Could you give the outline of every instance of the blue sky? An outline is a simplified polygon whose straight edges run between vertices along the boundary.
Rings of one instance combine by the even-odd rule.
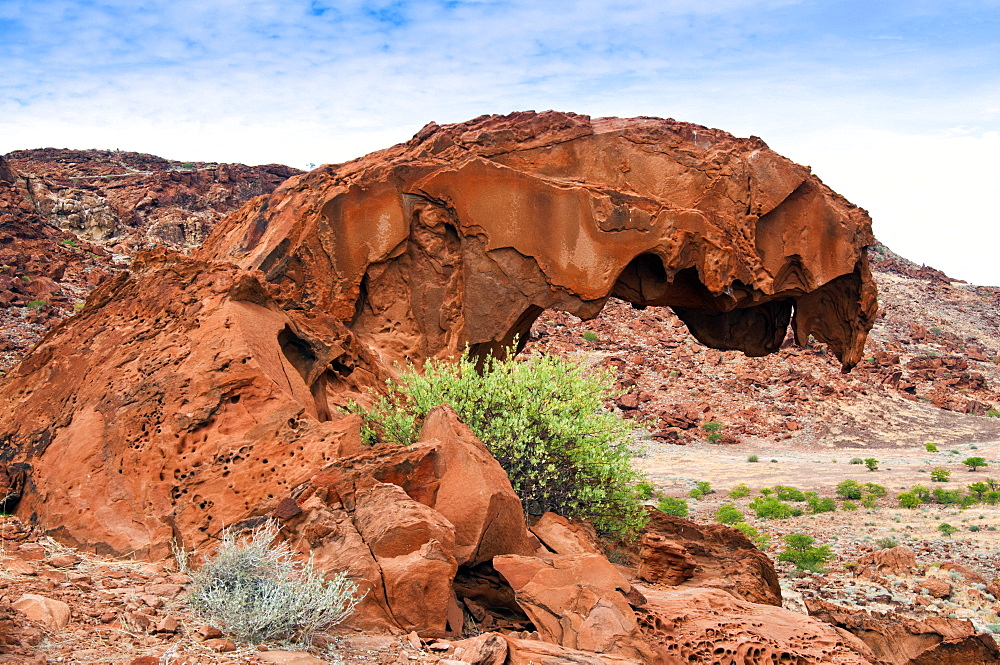
[[[342,161],[406,139],[428,121],[458,122],[481,114],[551,108],[595,115],[657,115],[721,128],[740,136],[759,135],[779,152],[811,167],[830,185],[872,213],[877,236],[905,256],[974,282],[999,285],[1000,156],[1000,0],[843,2],[782,0],[674,0],[621,2],[518,0],[368,2],[323,0],[77,1],[0,0],[0,152],[42,146],[120,148],[187,160],[287,163],[296,166]]]

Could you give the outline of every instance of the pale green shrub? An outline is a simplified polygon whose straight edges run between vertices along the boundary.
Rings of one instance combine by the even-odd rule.
[[[221,544],[214,556],[192,574],[192,591],[186,601],[197,614],[238,640],[245,643],[282,642],[308,647],[316,633],[339,623],[351,614],[361,598],[356,596],[356,585],[342,572],[327,581],[313,569],[311,562],[301,563],[293,559],[293,552],[287,543],[272,544],[279,529],[269,520],[254,530],[248,540],[238,543],[234,532],[224,530]]]

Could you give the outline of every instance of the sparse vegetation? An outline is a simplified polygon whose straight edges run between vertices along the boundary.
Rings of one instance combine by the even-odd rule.
[[[777,485],[774,489],[776,493],[776,498],[782,501],[786,501],[801,502],[806,500],[805,494],[801,491],[793,487]]]
[[[849,479],[843,481],[837,485],[835,492],[837,496],[843,499],[860,500],[862,497],[862,489],[861,485],[858,481]]]
[[[40,309],[44,307],[48,304],[46,300],[35,300],[28,302],[24,307],[29,310],[36,310]]]
[[[732,525],[744,521],[744,514],[733,504],[723,504],[716,512],[715,517],[716,521],[722,524]]]
[[[359,600],[355,584],[342,571],[327,582],[309,563],[300,563],[295,560],[290,546],[286,543],[272,544],[278,530],[273,522],[267,522],[252,532],[248,540],[239,543],[233,531],[224,530],[221,544],[213,557],[192,574],[192,591],[186,601],[195,612],[239,641],[250,644],[274,641],[308,646],[316,633],[335,625],[350,615]]]
[[[791,562],[800,570],[809,570],[815,572],[820,572],[826,562],[833,558],[833,553],[829,545],[814,546],[815,540],[812,536],[794,532],[783,537],[787,548],[777,556],[779,561]]]
[[[945,522],[940,524],[937,529],[943,536],[948,537],[955,533],[959,531],[959,529]]]
[[[1000,418],[1000,410],[994,409],[995,408],[991,408],[986,411],[986,417]]]
[[[927,452],[935,453],[939,452],[937,446],[933,443],[928,442],[927,444],[926,442],[925,448]]]
[[[790,505],[779,500],[775,497],[758,497],[749,503],[750,510],[754,510],[755,514],[758,519],[785,519],[795,516],[799,516],[803,514],[803,510],[798,508],[794,508]]]
[[[985,458],[976,456],[978,457],[970,457],[964,460],[963,464],[969,467],[969,471],[975,471],[980,468],[988,467],[989,465]]]
[[[831,497],[820,497],[813,495],[808,497],[807,504],[810,513],[816,514],[826,512],[832,512],[836,511],[836,501]]]
[[[759,548],[763,548],[767,547],[770,541],[770,536],[761,532],[751,525],[744,522],[738,522],[732,526],[741,532]]]
[[[748,485],[744,483],[740,483],[735,486],[730,490],[729,495],[730,498],[743,498],[751,495],[752,491]]]
[[[592,331],[587,331],[583,332],[582,337],[585,341],[596,343],[600,341],[599,336]]]
[[[706,438],[709,442],[714,443],[719,441],[725,436],[721,433],[724,427],[722,423],[713,420],[707,422],[702,425],[702,428],[707,434]]]
[[[683,499],[671,497],[661,497],[657,505],[657,509],[666,514],[678,517],[687,517],[689,512],[687,501]]]
[[[477,372],[476,360],[466,357],[456,361],[428,361],[422,373],[411,366],[403,370],[397,379],[388,381],[384,392],[367,413],[355,404],[349,408],[364,417],[363,436],[368,443],[391,442],[408,445],[415,441],[424,417],[439,404],[449,403],[503,466],[529,515],[548,511],[591,520],[599,531],[613,537],[628,537],[644,525],[645,514],[634,490],[639,474],[631,467],[631,454],[628,447],[630,426],[620,418],[603,410],[605,401],[616,394],[611,376],[555,356],[535,356],[520,362],[510,347],[504,360],[487,358]]]
[[[857,457],[850,459],[850,464],[855,465],[860,465],[864,464],[864,459]]]
[[[951,472],[943,467],[934,467],[930,473],[931,482],[947,482],[950,480]]]
[[[690,496],[697,499],[715,492],[711,487],[709,482],[705,481],[699,481],[695,483],[696,487],[690,491]]]
[[[652,482],[644,481],[635,485],[635,496],[641,501],[646,501],[651,499],[655,493],[655,487]]]
[[[890,537],[886,537],[884,538],[880,538],[875,541],[876,546],[880,549],[890,549],[899,546],[899,541],[894,538]]]
[[[878,470],[879,465],[879,461],[874,458],[867,458],[863,460],[865,465],[868,470],[873,472]]]
[[[905,492],[898,495],[897,499],[901,508],[912,509],[919,507],[922,503],[921,499],[915,494],[911,492]]]
[[[759,462],[759,456],[756,454],[750,454],[747,458],[747,462],[751,463],[755,463]]]

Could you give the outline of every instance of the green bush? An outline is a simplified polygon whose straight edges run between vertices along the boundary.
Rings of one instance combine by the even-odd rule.
[[[865,466],[867,467],[869,471],[874,471],[878,470],[879,462],[876,458],[866,458],[864,461]]]
[[[999,410],[993,408],[986,410],[986,416],[991,417],[1000,418],[1000,410]]]
[[[971,525],[968,530],[971,532],[979,532],[982,528],[978,525]]]
[[[869,509],[874,509],[877,505],[877,501],[878,497],[873,494],[867,494],[867,493],[862,496],[861,501],[862,506]]]
[[[837,486],[835,492],[837,496],[846,499],[859,500],[862,496],[862,489],[861,485],[858,481],[849,479],[841,482]]]
[[[982,501],[990,488],[985,482],[980,481],[970,484],[967,488],[969,492],[975,496],[978,500]]]
[[[744,521],[744,516],[741,511],[732,504],[724,504],[716,511],[715,518],[717,522],[731,525]]]
[[[829,545],[813,546],[815,538],[804,534],[795,533],[784,536],[786,549],[778,555],[778,560],[794,563],[799,570],[808,570],[816,572],[822,571],[823,564],[833,558],[833,553]]]
[[[941,523],[937,528],[940,533],[945,537],[949,537],[953,534],[959,531],[959,529],[947,523]]]
[[[905,492],[898,495],[897,499],[901,508],[912,509],[918,507],[922,502],[920,498],[915,494],[911,492]]]
[[[616,538],[629,537],[645,524],[645,514],[633,490],[639,475],[631,466],[628,446],[631,427],[620,418],[603,410],[605,401],[616,394],[610,374],[590,371],[576,363],[553,356],[535,356],[523,361],[516,360],[511,347],[505,360],[487,358],[478,372],[475,360],[465,357],[456,361],[428,361],[422,374],[410,366],[394,381],[387,381],[385,392],[367,413],[355,405],[348,407],[364,416],[363,436],[370,443],[391,441],[404,445],[414,443],[425,415],[440,404],[449,403],[505,469],[528,514],[537,515],[549,510],[568,517],[590,519],[600,532]]]
[[[635,485],[635,497],[641,501],[646,501],[651,499],[655,493],[655,487],[652,482],[644,481]]]
[[[785,519],[803,514],[801,509],[794,508],[789,504],[781,502],[775,497],[759,497],[751,501],[749,505],[759,519]]]
[[[703,495],[707,495],[715,492],[708,481],[696,481],[696,489]]]
[[[909,491],[915,495],[924,503],[929,503],[931,500],[931,495],[930,491],[927,487],[923,485],[918,484],[911,487]]]
[[[732,526],[741,532],[759,548],[763,548],[767,546],[770,540],[770,536],[764,533],[762,533],[754,527],[744,522],[738,522]]]
[[[661,497],[657,505],[657,509],[666,514],[678,517],[688,517],[688,505],[686,500],[672,497]]]
[[[950,478],[951,472],[943,467],[936,467],[931,470],[930,475],[932,482],[947,482]]]
[[[959,504],[962,502],[963,494],[960,490],[946,490],[942,488],[936,488],[931,492],[931,496],[934,502],[943,505]]]
[[[706,431],[707,435],[706,438],[709,442],[714,443],[722,439],[725,436],[722,434],[723,424],[715,420],[706,422],[702,425],[702,429]]]
[[[983,498],[984,502],[990,505],[997,505],[1000,501],[1000,491],[992,490],[986,492]]]
[[[595,333],[588,330],[583,333],[582,336],[583,339],[589,342],[593,342],[595,343],[600,341],[599,336]]]
[[[40,309],[44,307],[48,304],[46,300],[34,300],[29,302],[25,305],[25,309],[34,310]]]
[[[762,487],[759,491],[762,497],[766,497],[770,496],[775,493],[775,490],[769,487]]]
[[[858,509],[857,505],[851,501],[845,499],[841,505],[842,510],[850,511],[854,511]]]
[[[267,522],[253,531],[249,541],[238,543],[234,534],[228,530],[224,531],[221,544],[213,557],[192,574],[192,590],[186,601],[199,616],[226,632],[239,641],[250,644],[277,641],[308,647],[316,633],[337,624],[350,615],[361,598],[355,596],[356,587],[343,571],[327,582],[309,563],[298,563],[288,543],[272,544],[278,530],[273,522]]]
[[[890,537],[886,537],[884,538],[880,538],[875,541],[876,546],[880,549],[890,549],[895,547],[899,545],[899,541],[894,538]]]
[[[874,496],[877,498],[881,498],[887,495],[887,491],[885,487],[881,485],[873,483],[865,483],[862,487],[863,492]]]
[[[751,463],[755,463],[759,462],[759,456],[756,454],[752,454],[747,457],[747,462]]]
[[[816,514],[826,512],[834,512],[836,509],[836,504],[834,499],[830,497],[825,497],[821,498],[816,496],[810,496],[807,503],[809,512]]]
[[[855,465],[859,465],[864,464],[864,459],[857,457],[850,459],[850,464]]]
[[[938,452],[938,450],[937,446],[933,443],[928,442],[925,446],[926,451],[934,453]]]
[[[730,498],[743,498],[751,495],[751,489],[746,483],[740,483],[735,486],[730,490],[729,495]]]
[[[975,471],[979,468],[986,467],[990,466],[989,465],[984,457],[968,457],[963,463],[968,466],[970,471]]]
[[[781,486],[780,485],[774,487],[777,499],[784,501],[793,501],[798,502],[805,501],[806,497],[801,490],[791,487]]]

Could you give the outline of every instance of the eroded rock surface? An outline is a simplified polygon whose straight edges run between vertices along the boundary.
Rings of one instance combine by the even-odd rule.
[[[612,119],[548,112],[483,117],[460,125],[429,125],[408,142],[345,164],[324,167],[287,182],[273,194],[229,217],[203,247],[201,256],[263,271],[266,280],[280,289],[282,306],[308,306],[338,318],[386,361],[413,360],[458,352],[467,344],[480,355],[520,337],[522,345],[533,322],[544,309],[557,308],[587,319],[595,317],[611,295],[639,306],[670,305],[699,340],[712,347],[762,355],[778,350],[790,321],[800,342],[810,335],[828,343],[848,369],[858,362],[877,307],[864,248],[873,243],[868,215],[829,190],[805,168],[775,154],[759,138],[739,139],[718,130],[657,118]]]

